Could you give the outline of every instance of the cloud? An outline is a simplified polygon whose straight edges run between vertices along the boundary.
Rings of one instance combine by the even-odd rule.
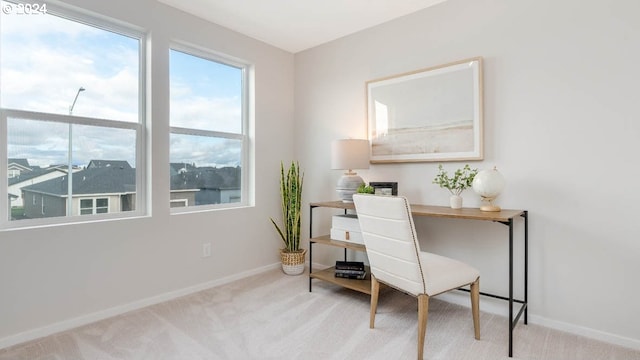
[[[242,131],[242,116],[241,101],[238,97],[228,98],[208,98],[197,96],[191,96],[186,95],[179,97],[172,96],[170,116],[172,126],[191,128],[240,134]]]
[[[87,117],[132,122],[139,122],[139,93],[146,94],[146,89],[139,89],[139,40],[50,15],[27,16],[3,15],[0,32],[2,49],[0,53],[0,106],[6,108],[66,115],[80,87],[86,88],[79,95],[73,109],[73,115]],[[240,134],[242,130],[241,99],[237,96],[208,93],[194,87],[188,80],[171,77],[171,125]],[[8,142],[9,157],[27,158],[33,164],[43,166],[67,162],[68,124],[14,119],[9,121]],[[74,163],[85,165],[92,159],[127,160],[135,167],[135,134],[132,130],[74,125]],[[216,138],[171,135],[171,158],[200,165],[236,166],[241,164],[241,141]],[[202,76],[194,72],[191,77]]]
[[[233,167],[241,165],[242,156],[241,151],[242,140],[217,138],[189,135],[175,134],[171,134],[170,141],[170,163],[193,163],[197,166],[212,166],[216,167],[231,166]]]

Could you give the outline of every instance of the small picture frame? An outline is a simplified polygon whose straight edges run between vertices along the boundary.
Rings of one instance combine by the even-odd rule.
[[[398,183],[396,182],[370,182],[369,185],[373,187],[375,191],[374,190],[374,194],[379,195],[384,195],[397,196],[398,192]]]

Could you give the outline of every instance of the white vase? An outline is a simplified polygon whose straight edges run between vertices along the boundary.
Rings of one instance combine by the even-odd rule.
[[[462,208],[463,200],[463,199],[461,196],[457,195],[451,195],[450,198],[450,207],[453,209],[458,209]]]

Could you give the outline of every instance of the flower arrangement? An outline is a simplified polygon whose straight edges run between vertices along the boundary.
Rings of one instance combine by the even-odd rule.
[[[471,169],[469,165],[467,164],[462,168],[455,171],[452,177],[449,176],[447,172],[443,168],[441,163],[438,168],[440,170],[433,180],[433,183],[438,185],[442,188],[448,189],[452,195],[460,196],[462,191],[472,186],[472,183],[479,169]]]

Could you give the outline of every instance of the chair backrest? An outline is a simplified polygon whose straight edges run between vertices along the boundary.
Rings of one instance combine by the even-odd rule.
[[[417,237],[409,203],[405,197],[397,196],[382,196],[359,194],[354,194],[353,198],[372,273],[377,279],[387,284],[414,295],[425,294],[426,290],[425,280],[422,274],[419,257],[420,249]]]

